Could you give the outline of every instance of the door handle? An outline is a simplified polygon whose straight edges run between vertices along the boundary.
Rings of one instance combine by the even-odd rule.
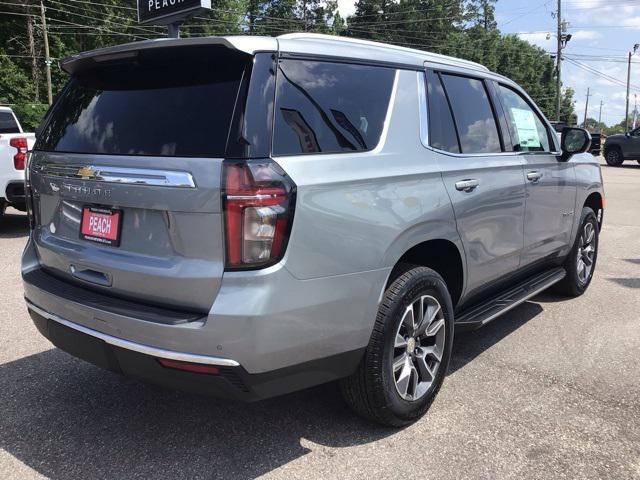
[[[475,179],[465,179],[467,180],[462,180],[455,183],[455,188],[460,191],[469,192],[473,191],[479,184],[479,181]]]
[[[536,171],[531,171],[526,174],[527,180],[531,181],[531,182],[535,183],[544,175],[540,172]]]

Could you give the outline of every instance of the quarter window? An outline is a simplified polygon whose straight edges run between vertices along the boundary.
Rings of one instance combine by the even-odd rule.
[[[439,76],[430,70],[427,74],[428,101],[429,115],[429,131],[430,143],[432,147],[449,152],[456,153],[460,153],[460,149],[451,111],[443,88]]]
[[[499,89],[503,104],[505,109],[511,135],[514,151],[521,151],[525,152],[538,151],[550,152],[550,143],[548,131],[538,114],[533,110],[529,104],[520,94],[509,88],[499,84]]]
[[[373,149],[379,142],[387,111],[396,70],[388,68],[324,62],[286,59],[279,62],[277,85],[273,149],[274,155],[288,155],[363,151]]]
[[[494,153],[502,151],[497,125],[485,86],[482,80],[460,76],[443,74],[442,79],[450,102],[457,128],[462,153]]]

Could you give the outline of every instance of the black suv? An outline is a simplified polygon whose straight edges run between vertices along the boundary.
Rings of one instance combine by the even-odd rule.
[[[623,134],[618,134],[607,137],[604,152],[607,164],[611,166],[620,166],[626,160],[637,160],[640,164],[640,127]]]

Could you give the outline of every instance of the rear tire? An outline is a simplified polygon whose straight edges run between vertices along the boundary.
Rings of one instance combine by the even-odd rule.
[[[593,210],[588,207],[584,207],[581,214],[580,226],[577,233],[574,245],[564,264],[567,274],[564,279],[557,284],[557,291],[562,294],[572,297],[576,297],[582,295],[588,287],[593,277],[595,269],[598,251],[599,237],[599,227],[596,216]]]
[[[356,372],[341,381],[341,390],[348,405],[361,416],[386,426],[400,427],[416,421],[428,410],[443,382],[450,360],[454,333],[452,301],[444,281],[438,273],[428,268],[419,266],[409,266],[407,270],[396,278],[386,291],[379,308],[370,341],[363,359]]]
[[[624,161],[621,149],[617,147],[611,147],[605,151],[605,159],[608,165],[613,166],[621,166]]]

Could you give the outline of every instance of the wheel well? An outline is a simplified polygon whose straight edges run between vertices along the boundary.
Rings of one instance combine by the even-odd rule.
[[[584,206],[589,207],[595,212],[597,216],[599,210],[603,208],[602,203],[602,197],[599,192],[594,192],[589,195],[586,200]]]
[[[399,276],[405,271],[407,264],[424,266],[432,269],[439,273],[443,278],[451,296],[454,307],[461,296],[463,284],[463,274],[462,259],[459,251],[455,244],[447,240],[430,240],[416,245],[403,254],[396,264],[388,280],[386,288]]]
[[[616,150],[622,151],[621,146],[616,144],[610,145],[606,145],[605,143],[605,147],[604,149],[605,153],[611,150],[618,149]]]

